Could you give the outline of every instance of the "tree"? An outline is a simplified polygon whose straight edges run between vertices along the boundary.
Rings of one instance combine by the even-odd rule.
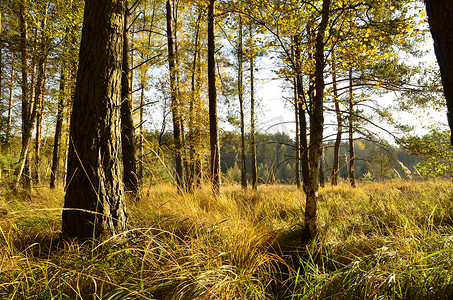
[[[175,157],[176,179],[178,189],[183,190],[184,188],[184,172],[182,154],[182,135],[181,120],[180,105],[178,100],[177,83],[177,70],[173,35],[172,24],[172,12],[170,0],[167,0],[166,5],[167,34],[168,58],[170,77],[170,84],[171,106],[173,121],[174,149]]]
[[[121,129],[122,149],[124,173],[124,187],[126,191],[136,194],[139,188],[139,182],[137,174],[137,158],[135,142],[135,128],[132,115],[132,72],[130,67],[129,34],[129,11],[126,0],[126,11],[124,19],[123,48],[123,68],[122,72],[121,107]]]
[[[215,4],[216,0],[209,0],[208,9],[208,83],[209,105],[210,142],[211,152],[211,177],[212,187],[214,195],[218,195],[220,192],[220,149],[218,131],[217,106],[216,77],[215,71],[216,67],[215,62],[215,46],[214,19]]]
[[[86,0],[79,58],[79,66],[70,127],[70,144],[68,156],[68,173],[62,224],[62,231],[66,236],[80,240],[88,240],[99,237],[103,234],[112,234],[125,229],[127,217],[123,196],[122,176],[120,159],[121,155],[121,126],[120,122],[121,92],[121,83],[125,5],[125,0]]]
[[[240,110],[240,119],[241,141],[241,186],[244,191],[247,187],[246,166],[246,159],[245,150],[246,152],[245,143],[245,139],[244,116],[244,102],[243,73],[243,26],[242,17],[239,13],[238,43],[237,48],[238,70],[238,94]]]
[[[448,111],[448,122],[451,130],[453,130],[453,46],[451,42],[453,38],[453,22],[451,21],[453,17],[453,0],[435,1],[437,0],[425,0],[426,9],[431,33],[434,41],[434,48],[441,74]],[[451,143],[453,146],[453,134],[451,137]]]

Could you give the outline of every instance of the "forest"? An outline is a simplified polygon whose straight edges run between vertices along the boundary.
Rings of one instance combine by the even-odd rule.
[[[2,0],[0,10],[0,299],[448,299],[453,297],[453,135],[453,49],[449,48],[453,37],[453,0],[288,0]]]

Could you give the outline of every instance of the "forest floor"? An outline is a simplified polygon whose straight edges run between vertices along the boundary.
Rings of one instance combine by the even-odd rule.
[[[181,195],[171,186],[154,186],[144,191],[141,200],[128,199],[129,230],[119,235],[91,244],[81,245],[60,241],[61,211],[65,191],[61,189],[36,188],[30,197],[5,193],[0,196],[0,299],[444,299],[453,298],[453,183],[440,182],[394,182],[361,184],[355,190],[346,185],[327,186],[320,191],[318,237],[310,245],[302,246],[299,241],[303,216],[304,198],[302,193],[293,186],[275,185],[259,186],[258,192],[242,192],[239,186],[225,186],[219,199],[213,199],[208,186],[192,194]]]

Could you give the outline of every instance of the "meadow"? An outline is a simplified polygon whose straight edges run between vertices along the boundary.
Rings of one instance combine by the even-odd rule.
[[[208,185],[192,194],[178,194],[176,189],[169,185],[152,186],[142,192],[141,199],[128,198],[129,231],[89,244],[81,245],[60,239],[61,213],[64,195],[63,189],[35,188],[31,197],[4,192],[0,197],[0,299],[444,299],[453,298],[453,184],[445,181],[399,182],[363,183],[353,190],[345,183],[338,186],[327,186],[320,190],[318,237],[309,245],[301,245],[299,239],[303,217],[304,197],[294,186],[280,185],[259,186],[257,193],[241,191],[240,186],[224,186],[219,200],[212,197]]]

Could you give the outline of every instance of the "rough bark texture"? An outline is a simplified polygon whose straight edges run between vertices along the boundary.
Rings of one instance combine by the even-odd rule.
[[[169,0],[166,3],[167,36],[169,70],[170,74],[170,86],[171,104],[173,123],[174,148],[175,158],[176,182],[179,190],[184,189],[184,172],[182,156],[182,141],[181,118],[179,109],[179,105],[177,97],[177,85],[175,57],[173,40],[172,19],[171,5]]]
[[[453,130],[453,21],[453,0],[425,0],[427,14],[431,32],[434,42],[434,49],[440,69],[448,111],[448,120],[451,130]],[[451,138],[451,143],[453,146],[453,135]]]
[[[209,106],[210,139],[211,155],[211,175],[212,187],[214,195],[218,195],[220,192],[220,149],[218,131],[217,106],[216,81],[215,68],[215,45],[214,22],[214,12],[216,0],[209,0],[208,11],[208,84]]]
[[[325,87],[324,78],[324,69],[325,65],[324,52],[325,45],[324,40],[325,33],[329,17],[329,12],[330,0],[323,0],[321,15],[321,19],[316,37],[315,48],[315,93],[311,107],[310,130],[309,163],[310,172],[308,185],[304,188],[306,195],[305,218],[305,227],[303,232],[302,241],[304,244],[310,241],[315,237],[317,230],[317,211],[318,189],[318,178],[320,165],[320,161],[322,154],[322,144],[324,120],[323,113],[324,87]]]
[[[84,19],[79,57],[79,67],[77,75],[76,87],[70,126],[70,141],[68,157],[68,171],[62,229],[66,236],[80,240],[89,240],[104,235],[114,234],[125,229],[127,216],[123,198],[123,189],[120,158],[121,158],[121,126],[120,121],[122,56],[125,4],[125,0],[85,0]]]
[[[135,194],[138,192],[139,186],[139,182],[137,174],[137,158],[135,142],[135,130],[132,113],[132,90],[131,86],[132,82],[132,77],[130,65],[129,46],[129,11],[126,9],[124,20],[123,49],[123,62],[121,100],[122,98],[121,107],[121,132],[123,161],[123,179],[125,191]]]

